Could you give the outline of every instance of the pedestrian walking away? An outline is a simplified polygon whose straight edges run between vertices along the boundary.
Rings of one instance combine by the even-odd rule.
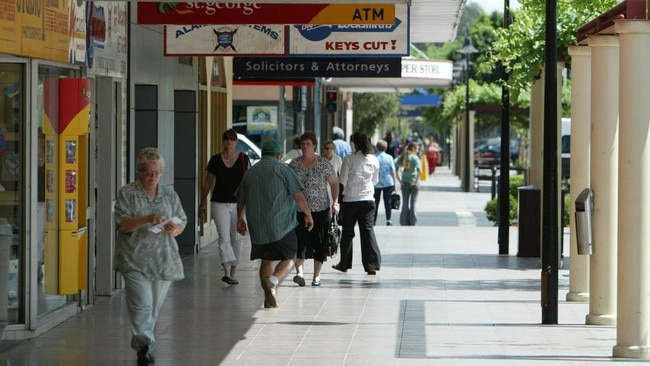
[[[341,172],[340,181],[344,187],[342,209],[343,213],[342,222],[342,232],[340,248],[340,262],[331,267],[343,273],[352,268],[353,252],[353,239],[355,235],[355,226],[358,222],[361,246],[362,263],[367,274],[374,276],[381,266],[381,254],[375,237],[373,221],[375,212],[374,191],[374,185],[378,182],[379,174],[379,161],[371,152],[371,147],[366,135],[357,131],[353,136],[354,145],[357,150],[343,161]]]
[[[239,234],[246,235],[250,230],[251,248],[251,260],[260,259],[259,277],[264,294],[264,308],[278,308],[277,289],[281,280],[291,271],[297,251],[297,242],[295,231],[297,221],[296,214],[298,208],[304,213],[304,224],[308,231],[312,230],[314,224],[309,206],[302,191],[304,188],[293,171],[286,165],[280,162],[282,147],[278,140],[268,140],[262,143],[262,159],[247,171],[236,191],[238,220],[237,227]],[[275,260],[279,262],[274,266]]]
[[[384,206],[386,218],[386,225],[391,227],[392,203],[392,194],[395,189],[395,183],[397,179],[395,172],[395,168],[394,159],[385,152],[388,145],[385,140],[379,140],[376,145],[376,156],[379,162],[379,179],[375,187],[374,197],[375,205],[375,211],[373,225],[376,225],[378,214],[380,200],[383,195]]]
[[[175,237],[183,231],[188,221],[177,193],[167,185],[158,184],[164,169],[164,159],[156,148],[149,147],[141,150],[136,160],[137,180],[124,186],[119,190],[114,208],[116,225],[118,231],[115,252],[115,269],[121,273],[124,279],[126,301],[132,332],[130,345],[137,353],[137,366],[145,366],[156,362],[152,353],[156,345],[154,330],[159,313],[167,294],[171,281],[176,281],[184,278],[183,266]]]

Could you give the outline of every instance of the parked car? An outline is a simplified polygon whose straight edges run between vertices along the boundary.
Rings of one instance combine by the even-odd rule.
[[[236,149],[236,151],[246,153],[251,161],[251,165],[255,165],[261,158],[261,149],[244,135],[239,133],[238,134],[238,139]]]
[[[485,140],[480,144],[476,145],[474,153],[475,165],[486,165],[490,166],[499,164],[501,155],[501,137],[494,137]],[[519,155],[519,140],[513,138],[510,142],[509,160],[510,164],[518,159]]]

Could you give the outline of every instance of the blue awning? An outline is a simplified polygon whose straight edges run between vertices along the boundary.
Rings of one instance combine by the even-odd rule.
[[[429,95],[417,94],[410,94],[408,95],[404,95],[400,97],[400,104],[403,106],[439,106],[441,101],[441,95],[435,95],[427,94]]]

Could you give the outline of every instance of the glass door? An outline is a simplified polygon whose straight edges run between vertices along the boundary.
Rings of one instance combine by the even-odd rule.
[[[22,202],[24,202],[25,170],[24,158],[26,149],[25,142],[25,64],[11,63],[0,63],[0,89],[3,93],[0,97],[0,325],[24,323],[24,291],[22,287],[24,275],[24,228]]]

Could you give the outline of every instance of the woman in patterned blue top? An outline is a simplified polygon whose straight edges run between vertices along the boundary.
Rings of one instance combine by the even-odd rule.
[[[289,165],[295,172],[298,178],[304,187],[303,193],[310,208],[314,223],[314,228],[309,232],[304,224],[304,214],[299,211],[298,216],[299,225],[295,228],[298,241],[298,248],[297,257],[295,262],[296,274],[292,280],[300,286],[305,286],[303,271],[303,266],[305,259],[314,258],[314,271],[311,286],[320,286],[320,274],[323,264],[327,259],[325,233],[329,225],[331,214],[338,214],[338,194],[339,186],[337,176],[332,165],[326,158],[316,155],[317,139],[313,132],[307,131],[300,137],[301,157],[293,159]],[[330,205],[330,196],[328,192],[328,185],[332,193],[333,201]]]
[[[115,269],[122,273],[125,283],[126,302],[132,329],[131,347],[137,351],[139,366],[154,363],[154,358],[150,353],[155,347],[154,329],[158,315],[167,293],[171,281],[184,279],[183,267],[175,237],[183,232],[187,219],[177,194],[172,188],[158,183],[164,168],[164,161],[158,149],[149,147],[142,149],[137,158],[136,167],[139,179],[126,185],[119,190],[115,207],[115,217],[118,234],[115,255]],[[156,225],[164,223],[161,231],[150,230]]]

